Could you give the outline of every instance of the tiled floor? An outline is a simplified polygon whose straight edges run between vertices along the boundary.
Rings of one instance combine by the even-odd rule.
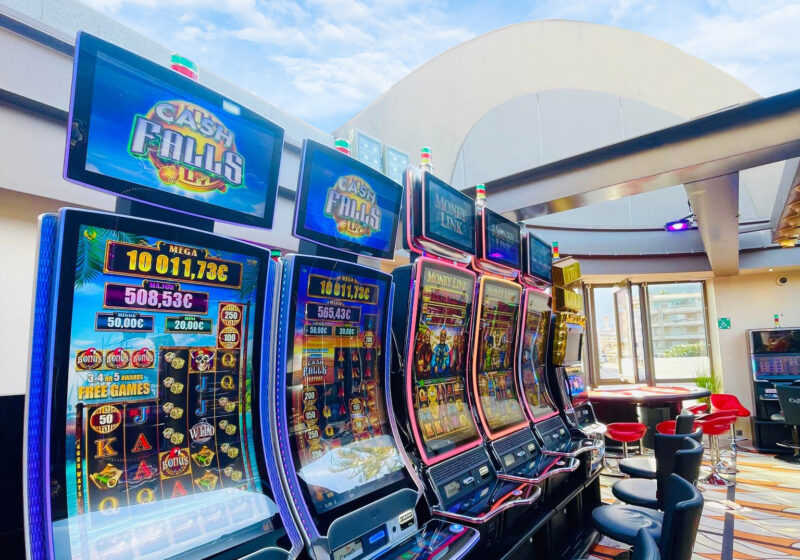
[[[737,462],[739,473],[735,475],[736,485],[730,488],[700,485],[706,501],[694,551],[693,560],[755,560],[800,558],[800,466],[779,461],[770,456],[740,451]],[[604,537],[591,551],[592,559],[628,558],[627,546]],[[609,503],[615,502],[609,487],[618,479],[602,475],[603,499]]]

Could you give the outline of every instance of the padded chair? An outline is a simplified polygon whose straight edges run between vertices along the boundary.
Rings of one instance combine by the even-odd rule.
[[[719,437],[729,431],[731,426],[736,420],[737,416],[736,411],[731,410],[727,411],[721,411],[709,414],[698,420],[698,422],[702,427],[703,434],[708,436],[711,468],[710,473],[700,481],[706,484],[720,486],[729,486],[734,483],[722,477],[721,472],[724,467],[721,457],[719,443]]]
[[[646,424],[631,422],[615,422],[607,425],[606,438],[622,443],[623,452],[621,461],[628,459],[628,443],[640,441],[646,432],[647,428]],[[622,475],[619,467],[615,468],[608,468],[608,474],[615,475]]]
[[[800,464],[800,433],[798,429],[800,425],[800,384],[794,383],[789,384],[775,384],[779,401],[781,408],[781,412],[772,415],[771,419],[776,422],[781,422],[792,427],[792,439],[777,442],[778,445],[792,450],[792,455],[778,455],[777,458],[790,463]]]
[[[686,436],[679,435],[682,447],[674,452],[674,435],[656,434],[655,439],[655,451],[657,459],[657,478],[653,480],[632,478],[618,481],[612,486],[612,494],[621,501],[628,504],[653,509],[663,509],[665,493],[670,474],[677,474],[692,484],[696,484],[702,463],[704,447],[700,442],[703,432],[699,430],[694,434]]]
[[[661,557],[659,551],[658,546],[650,534],[646,529],[640,529],[637,535],[634,545],[631,560],[660,560]]]
[[[704,501],[702,495],[696,487],[676,474],[670,474],[665,497],[665,508],[663,513],[647,508],[625,505],[606,505],[595,508],[592,513],[593,524],[600,533],[618,541],[631,545],[635,544],[640,530],[646,530],[658,544],[661,557],[670,560],[690,560],[701,516]]]

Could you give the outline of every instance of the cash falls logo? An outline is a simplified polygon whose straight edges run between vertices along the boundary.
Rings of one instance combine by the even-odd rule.
[[[325,215],[334,219],[337,225],[337,230],[342,234],[354,238],[367,237],[380,230],[381,216],[381,210],[376,201],[376,194],[369,184],[363,179],[355,175],[346,175],[340,177],[328,191],[324,209]]]
[[[156,103],[145,116],[136,115],[132,127],[129,151],[133,156],[147,159],[156,169],[161,182],[168,185],[175,185],[188,190],[198,192],[226,191],[230,187],[241,187],[243,183],[245,159],[237,152],[234,134],[215,115],[203,108],[190,102],[173,100]]]

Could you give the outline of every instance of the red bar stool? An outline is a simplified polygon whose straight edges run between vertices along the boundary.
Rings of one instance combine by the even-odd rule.
[[[621,442],[623,450],[622,459],[628,458],[628,443],[642,440],[647,428],[646,424],[631,422],[618,422],[607,425],[606,437],[614,441]],[[613,476],[627,476],[621,472],[618,467],[608,469]]]
[[[736,420],[737,416],[736,411],[732,410],[715,412],[696,421],[701,426],[704,434],[709,437],[709,446],[711,469],[710,473],[700,481],[706,484],[718,486],[729,486],[734,483],[722,477],[720,469],[722,465],[719,444],[719,436],[725,434]]]
[[[709,406],[707,403],[700,403],[686,408],[684,408],[696,416],[701,414],[705,414],[708,410]]]
[[[712,394],[710,398],[712,410],[712,412],[727,411],[735,411],[738,418],[750,418],[751,412],[742,405],[736,396],[727,394]],[[737,437],[735,431],[735,422],[731,425],[730,442],[730,450],[723,451],[722,454],[726,454],[735,457],[737,452],[736,446],[736,442],[745,439],[744,437]],[[736,469],[730,465],[723,471],[732,474],[736,472]]]

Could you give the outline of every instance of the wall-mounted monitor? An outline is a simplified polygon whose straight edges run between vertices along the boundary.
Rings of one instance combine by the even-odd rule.
[[[514,269],[519,270],[521,265],[521,228],[518,224],[485,207],[482,212],[482,229],[481,233],[482,239],[480,257],[485,260]]]
[[[383,174],[350,156],[311,140],[304,139],[293,233],[296,237],[346,252],[386,259],[393,258],[403,188]]]
[[[284,132],[282,128],[252,111],[180,74],[82,31],[77,39],[64,176],[67,180],[124,197],[207,218],[263,228],[272,228]]]
[[[552,246],[541,239],[529,231],[525,237],[525,248],[524,271],[526,275],[550,284],[552,283]]]

